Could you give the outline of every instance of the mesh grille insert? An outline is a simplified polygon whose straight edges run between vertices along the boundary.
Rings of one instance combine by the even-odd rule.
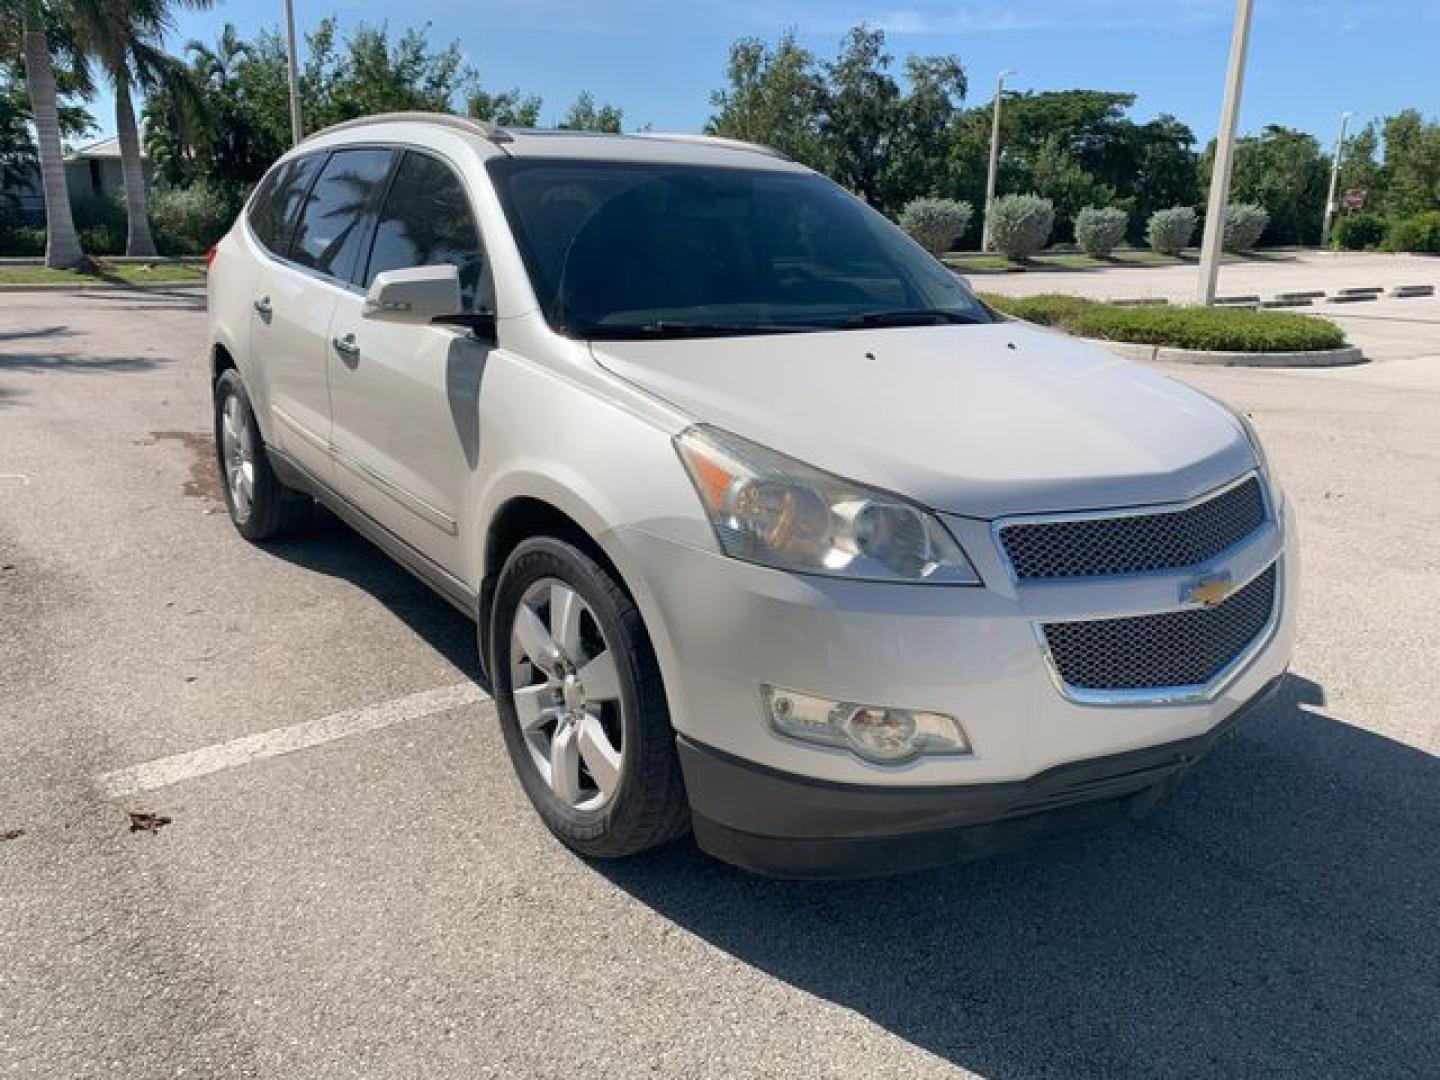
[[[1259,479],[1253,477],[1206,501],[1182,510],[1120,517],[1012,524],[1002,527],[999,538],[1020,580],[1103,576],[1184,568],[1204,563],[1242,541],[1260,527],[1267,517]]]
[[[1115,619],[1045,624],[1044,634],[1060,676],[1073,689],[1104,691],[1160,689],[1206,685],[1261,635],[1271,617],[1276,597],[1277,568],[1273,565],[1217,607]]]

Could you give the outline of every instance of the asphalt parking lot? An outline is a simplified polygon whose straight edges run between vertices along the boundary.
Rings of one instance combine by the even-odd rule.
[[[685,1077],[1434,1076],[1440,1059],[1440,619],[1440,312],[1435,301],[1407,301],[1399,349],[1366,366],[1330,371],[1170,369],[1252,413],[1301,517],[1305,600],[1298,657],[1281,699],[1208,762],[1147,822],[979,863],[891,881],[809,886],[752,879],[702,857],[688,841],[630,864],[587,865],[548,837],[513,780],[491,709],[475,688],[471,626],[338,523],[266,550],[244,544],[226,520],[210,473],[202,298],[179,293],[0,294],[0,1075],[20,1077]],[[131,832],[131,812],[166,816],[170,824]]]

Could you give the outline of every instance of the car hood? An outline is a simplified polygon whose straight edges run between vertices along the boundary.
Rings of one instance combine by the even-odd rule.
[[[932,509],[974,517],[1156,504],[1183,500],[1218,486],[1254,466],[1253,453],[1238,421],[1210,398],[1164,376],[1058,333],[1010,323],[657,341],[596,341],[592,347],[598,363],[692,416],[839,475],[908,496]]]

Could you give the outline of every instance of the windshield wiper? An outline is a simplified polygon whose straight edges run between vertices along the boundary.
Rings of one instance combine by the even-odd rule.
[[[848,318],[835,325],[835,329],[858,329],[933,325],[940,323],[963,325],[976,324],[983,321],[971,315],[947,309],[895,309],[868,312]]]
[[[777,323],[697,323],[656,321],[649,324],[600,326],[586,328],[584,337],[595,339],[639,339],[696,338],[814,332],[828,328],[818,326]]]

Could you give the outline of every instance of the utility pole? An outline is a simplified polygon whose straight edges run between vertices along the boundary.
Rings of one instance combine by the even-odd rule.
[[[1336,199],[1342,160],[1346,138],[1348,122],[1354,113],[1348,111],[1341,114],[1339,132],[1336,142],[1322,228],[1321,249],[1328,251],[1334,219],[1337,209]]]
[[[296,39],[293,6],[293,0],[285,0],[285,9],[287,28],[288,54],[288,75],[291,125],[292,129],[292,145],[298,144],[303,137],[303,128],[300,102]]]
[[[1216,293],[1232,174],[1234,145],[1243,86],[1253,11],[1253,0],[1238,0],[1231,47],[1224,100],[1219,128],[1202,249],[1198,301],[1205,306],[1213,303]]]
[[[992,129],[984,224],[982,234],[982,252],[989,252],[991,248],[991,208],[995,198],[998,175],[1001,112],[1005,78],[1016,73],[1013,69],[999,72],[997,79],[997,87],[993,108]]]

